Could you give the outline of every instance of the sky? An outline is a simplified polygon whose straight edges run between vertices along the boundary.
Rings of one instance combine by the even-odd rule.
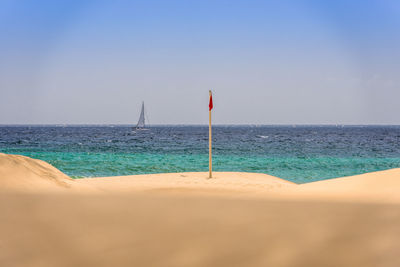
[[[0,124],[136,124],[144,100],[149,124],[208,124],[208,90],[213,89],[213,120],[214,124],[400,124],[400,4],[399,0],[275,1],[232,0],[228,1],[149,0],[145,1],[53,1],[1,0],[0,5]]]

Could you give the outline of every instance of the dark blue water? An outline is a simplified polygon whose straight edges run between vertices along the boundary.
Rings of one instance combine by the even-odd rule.
[[[213,129],[213,166],[215,171],[233,171],[266,173],[300,183],[400,167],[400,126],[348,126],[342,127],[326,126],[216,126]],[[208,126],[169,126],[151,127],[149,131],[133,132],[130,126],[0,126],[0,152],[25,155],[47,161],[72,177],[88,177],[170,172],[201,171],[208,171]]]

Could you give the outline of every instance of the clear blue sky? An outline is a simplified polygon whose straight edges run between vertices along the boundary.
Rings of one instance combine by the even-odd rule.
[[[312,124],[316,123],[371,124],[400,124],[400,2],[396,0],[335,1],[123,1],[24,1],[2,0],[0,6],[0,124],[51,123],[137,123],[141,101],[145,101],[150,122],[160,124],[207,124],[208,89],[214,89],[214,122],[222,124]]]

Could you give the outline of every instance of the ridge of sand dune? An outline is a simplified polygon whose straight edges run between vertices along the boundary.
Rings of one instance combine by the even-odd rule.
[[[214,173],[214,179],[207,179],[208,173],[204,172],[152,174],[108,177],[92,178],[72,179],[51,165],[43,161],[19,155],[9,155],[0,153],[0,190],[12,190],[33,192],[48,191],[91,192],[100,192],[117,193],[122,192],[157,191],[173,193],[195,192],[202,193],[258,193],[268,192],[296,185],[293,183],[279,178],[264,174],[231,172],[218,172]]]
[[[364,198],[365,200],[400,201],[400,168],[387,170],[357,175],[313,182],[299,185],[296,189],[296,194],[300,194],[312,196],[317,198],[322,197],[334,198],[338,199],[345,198],[345,199],[352,198]]]
[[[203,172],[151,174],[92,178],[72,179],[51,165],[43,161],[19,155],[9,155],[0,153],[0,190],[5,191],[39,192],[43,191],[72,192],[86,193],[91,192],[121,193],[142,192],[151,192],[179,194],[191,194],[195,193],[208,194],[222,194],[233,197],[240,196],[275,197],[296,199],[297,198],[306,198],[340,200],[382,201],[396,202],[400,201],[400,169],[395,169],[353,176],[320,181],[299,185],[267,174],[230,172],[214,172],[214,179],[207,179],[209,173]]]
[[[368,192],[373,191],[387,191],[391,192],[400,188],[400,168],[391,169],[382,171],[368,173],[357,175],[338,178],[313,182],[299,185],[301,188],[314,189],[316,190],[329,189],[329,191],[342,192],[350,192],[354,190],[364,191]]]
[[[20,191],[54,190],[63,190],[70,188],[73,180],[65,174],[60,171],[56,168],[44,161],[30,158],[25,156],[17,155],[12,155],[0,153],[0,190],[6,190],[8,189]]]

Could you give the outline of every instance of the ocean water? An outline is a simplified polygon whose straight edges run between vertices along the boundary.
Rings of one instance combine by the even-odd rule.
[[[213,171],[232,171],[266,173],[294,182],[301,183],[400,167],[400,126],[257,126],[213,126]],[[114,126],[0,126],[0,152],[23,155],[44,160],[48,162],[74,178],[172,172],[208,171],[208,126],[164,126],[152,127],[147,131],[133,132],[131,126]]]

